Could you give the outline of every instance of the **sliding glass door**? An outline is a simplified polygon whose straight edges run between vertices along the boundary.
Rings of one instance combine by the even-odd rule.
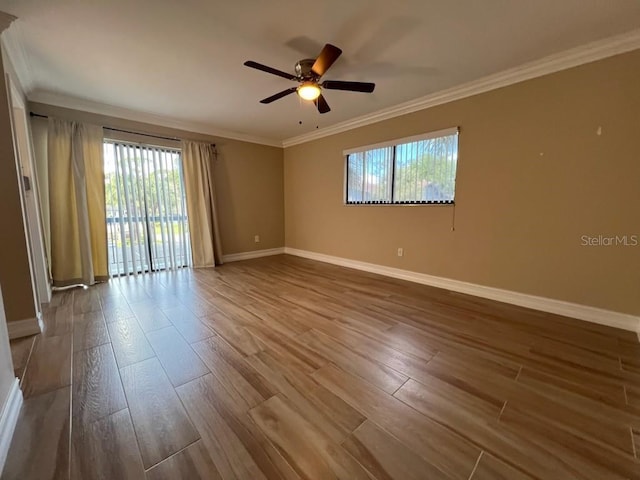
[[[180,150],[124,142],[104,141],[106,214],[108,243],[109,271],[111,276],[134,274],[190,266],[191,255]]]

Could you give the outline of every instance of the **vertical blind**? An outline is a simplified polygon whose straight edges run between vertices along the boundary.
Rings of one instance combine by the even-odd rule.
[[[345,152],[347,156],[346,204],[420,204],[453,203],[455,195],[455,184],[458,154],[458,132],[456,128],[407,139]]]
[[[191,257],[181,155],[180,150],[124,142],[104,141],[105,185],[109,271],[110,276],[133,274],[190,266]]]

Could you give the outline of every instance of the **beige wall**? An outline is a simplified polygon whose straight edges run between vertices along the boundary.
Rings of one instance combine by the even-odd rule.
[[[2,215],[2,226],[0,230],[0,284],[2,288],[6,318],[8,322],[35,318],[36,313],[29,260],[28,246],[20,194],[20,187],[14,147],[5,71],[9,64],[7,59],[3,58],[0,62],[0,109],[0,203]]]
[[[628,313],[640,315],[640,246],[581,247],[581,235],[640,235],[640,50],[608,59],[285,149],[285,246],[301,249]],[[461,127],[455,215],[455,232],[451,230],[454,206],[343,206],[344,162],[342,150],[455,126]],[[405,257],[396,257],[397,247],[404,247]]]
[[[218,158],[215,169],[223,253],[228,254],[280,247],[284,246],[283,175],[283,152],[281,148],[272,147],[218,137],[210,136],[116,118],[41,104],[33,103],[29,105],[34,113],[135,131],[211,142],[217,144]],[[32,121],[36,155],[42,155],[43,136],[46,132],[46,121],[35,116]],[[254,243],[254,235],[260,235],[260,243]],[[152,143],[150,138],[142,138],[147,142]]]

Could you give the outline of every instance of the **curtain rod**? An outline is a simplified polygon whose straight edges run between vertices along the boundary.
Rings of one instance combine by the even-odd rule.
[[[103,126],[103,128],[109,130],[118,132],[131,134],[144,136],[161,139],[176,141],[179,141],[183,139],[176,137],[170,137],[157,135],[138,132],[127,130],[110,127]],[[44,115],[35,113],[30,111],[30,116],[32,117],[49,118],[48,115]],[[217,146],[214,144],[210,144],[214,147]]]

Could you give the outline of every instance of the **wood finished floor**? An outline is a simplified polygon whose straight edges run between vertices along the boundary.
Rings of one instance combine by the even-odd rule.
[[[189,270],[119,279],[95,287],[56,294],[45,312],[45,332],[34,338],[12,342],[16,372],[20,377],[25,400],[2,479],[136,479],[343,480],[640,479],[640,345],[632,333],[289,256],[278,256],[224,265],[214,270]]]

